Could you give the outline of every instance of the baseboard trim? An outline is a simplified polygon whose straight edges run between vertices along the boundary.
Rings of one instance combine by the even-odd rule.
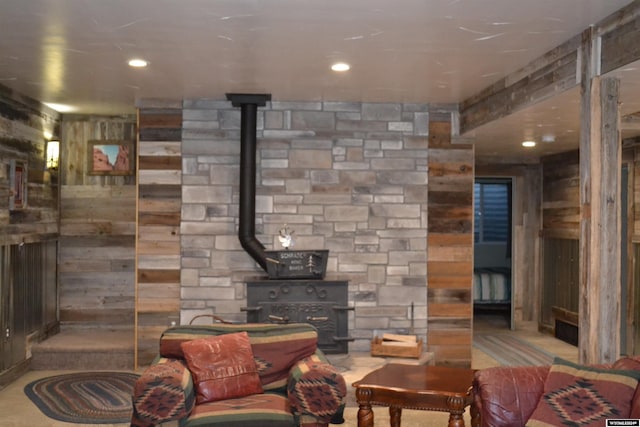
[[[12,367],[0,373],[0,390],[4,388],[11,383],[23,375],[30,370],[31,359],[27,359]]]

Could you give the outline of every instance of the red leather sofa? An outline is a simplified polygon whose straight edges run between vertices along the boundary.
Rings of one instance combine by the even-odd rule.
[[[472,427],[524,427],[530,418],[544,393],[545,382],[551,366],[523,366],[521,367],[497,367],[478,370],[475,374],[473,385],[473,401],[471,409],[471,421]],[[609,368],[619,370],[629,370],[640,371],[640,356],[621,357],[614,364],[606,365],[597,365],[597,368]],[[640,419],[640,395],[639,386],[632,397],[630,419]]]

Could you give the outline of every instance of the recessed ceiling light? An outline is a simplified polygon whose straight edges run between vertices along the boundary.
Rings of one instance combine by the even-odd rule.
[[[128,65],[135,68],[142,68],[147,66],[148,64],[147,60],[136,58],[128,61]]]
[[[333,71],[340,72],[344,72],[350,70],[350,66],[349,64],[340,62],[341,63],[336,63],[331,66],[331,68]]]
[[[553,135],[547,134],[549,135],[543,135],[542,140],[546,143],[551,143],[555,142],[555,136]]]
[[[522,146],[527,148],[531,148],[536,146],[536,142],[534,141],[529,141],[531,140],[522,142]]]

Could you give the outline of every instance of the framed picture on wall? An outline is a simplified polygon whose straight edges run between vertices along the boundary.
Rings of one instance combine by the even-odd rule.
[[[10,171],[9,175],[10,181],[10,190],[9,209],[12,210],[24,209],[27,205],[27,185],[28,181],[27,166],[27,162],[19,160],[10,160]]]
[[[92,175],[133,175],[135,170],[135,161],[134,144],[132,141],[120,140],[93,140],[88,141],[87,156],[87,174]]]

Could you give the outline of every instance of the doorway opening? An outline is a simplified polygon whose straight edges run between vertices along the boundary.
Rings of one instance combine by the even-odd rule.
[[[474,188],[474,271],[473,292],[474,322],[481,320],[489,322],[492,327],[514,329],[512,303],[513,293],[512,266],[512,213],[513,187],[511,178],[476,178]]]

